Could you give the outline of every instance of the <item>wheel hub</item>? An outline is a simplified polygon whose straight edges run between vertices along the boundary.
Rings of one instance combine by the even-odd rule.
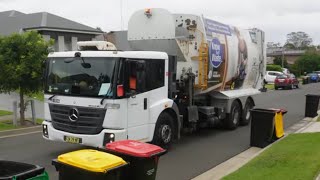
[[[249,119],[251,115],[250,110],[251,109],[247,109],[246,115],[246,119]]]
[[[171,141],[172,131],[169,125],[164,125],[162,128],[161,132],[161,136],[164,143],[169,143]]]
[[[233,122],[235,124],[237,124],[239,120],[239,111],[236,109],[234,109],[234,113]]]

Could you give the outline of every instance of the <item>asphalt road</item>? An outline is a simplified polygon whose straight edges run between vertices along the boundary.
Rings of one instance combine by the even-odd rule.
[[[250,129],[247,125],[246,127],[241,127],[234,131],[228,131],[216,129],[205,129],[196,134],[184,135],[180,141],[174,144],[170,152],[161,158],[158,169],[157,180],[181,180],[190,179],[202,173],[249,148]],[[84,147],[62,143],[50,142],[43,140],[40,133],[10,138],[0,139],[0,159],[18,161],[41,165],[45,167],[49,173],[50,179],[54,180],[57,179],[57,174],[54,168],[51,164],[51,160],[64,153],[79,149]],[[303,86],[299,89],[291,90],[280,90],[259,94],[255,98],[257,108],[283,108],[289,110],[285,117],[285,127],[289,127],[303,118],[304,114],[305,98],[305,94],[318,94],[320,87],[320,83]]]

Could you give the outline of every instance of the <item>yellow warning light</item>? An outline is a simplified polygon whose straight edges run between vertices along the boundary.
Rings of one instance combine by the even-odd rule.
[[[149,19],[152,15],[152,13],[150,8],[146,8],[148,9],[145,9],[145,14]]]

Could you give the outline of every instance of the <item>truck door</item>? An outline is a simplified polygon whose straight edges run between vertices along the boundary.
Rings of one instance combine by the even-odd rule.
[[[147,140],[148,136],[149,126],[148,119],[149,121],[149,114],[148,103],[149,93],[146,89],[146,64],[145,60],[127,60],[125,64],[126,64],[126,72],[125,70],[127,84],[126,93],[128,96],[128,135],[128,139],[131,139],[143,141]]]

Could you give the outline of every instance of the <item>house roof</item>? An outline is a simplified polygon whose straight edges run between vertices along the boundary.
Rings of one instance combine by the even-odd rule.
[[[6,11],[0,12],[0,16],[15,17],[13,16],[22,15],[26,15],[23,13],[18,11],[12,10],[8,11]]]
[[[43,12],[27,14],[21,13],[22,12],[12,10],[10,11],[0,12],[0,34],[4,35],[8,35],[14,32],[19,32],[23,30],[43,30],[52,31],[73,32],[85,34],[94,34],[98,35],[104,33],[101,31],[96,29],[79,23],[47,12]]]

